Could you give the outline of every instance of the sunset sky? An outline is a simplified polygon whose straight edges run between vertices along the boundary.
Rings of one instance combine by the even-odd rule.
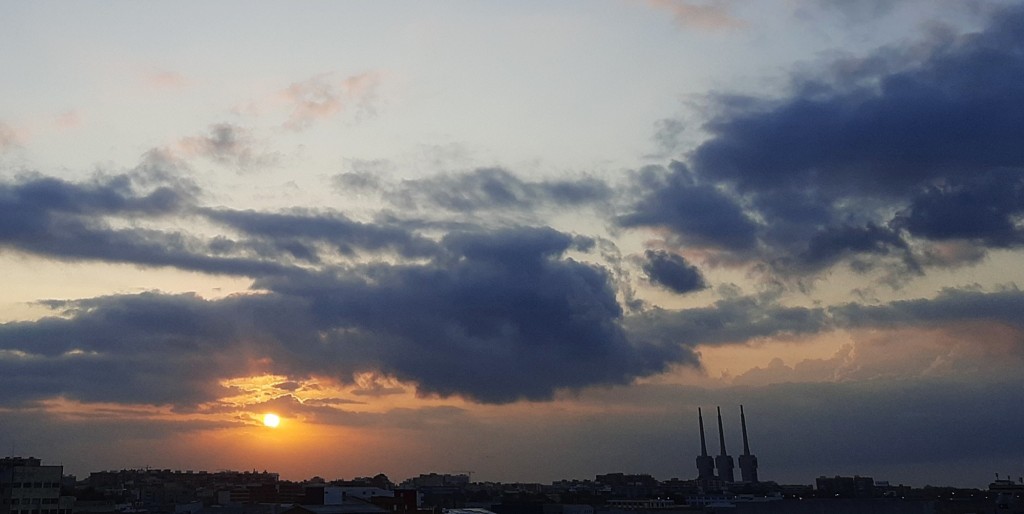
[[[1024,80],[1024,3],[981,0],[596,0],[481,2],[439,0],[360,2],[3,2],[0,14],[0,453],[37,457],[76,473],[119,468],[266,469],[294,479],[473,471],[473,480],[542,482],[614,472],[649,473],[660,479],[696,477],[697,408],[722,407],[729,453],[740,454],[739,405],[743,405],[762,480],[811,484],[817,475],[866,475],[893,483],[984,486],[998,474],[1024,476]],[[268,411],[281,416],[279,428],[263,426]]]

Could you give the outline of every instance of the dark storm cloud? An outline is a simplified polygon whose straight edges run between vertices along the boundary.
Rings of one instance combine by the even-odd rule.
[[[1014,288],[993,292],[953,289],[945,290],[935,297],[895,301],[885,304],[870,306],[852,303],[828,307],[795,307],[780,305],[771,295],[729,297],[715,302],[712,306],[679,310],[655,309],[627,317],[624,324],[631,340],[653,342],[663,345],[683,345],[690,348],[700,344],[724,344],[743,343],[762,338],[823,333],[838,329],[855,329],[932,328],[944,324],[959,324],[979,321],[1024,330],[1024,319],[1019,315],[1024,309],[1024,292]],[[1024,356],[1024,343],[1017,350]]]
[[[685,244],[723,249],[742,259],[767,261],[782,271],[814,271],[861,257],[860,264],[895,254],[898,265],[915,271],[923,260],[909,252],[909,239],[964,240],[994,248],[1020,245],[1024,230],[1016,221],[1024,209],[1024,147],[1018,142],[1024,130],[1024,81],[1024,8],[1017,7],[997,12],[987,29],[979,33],[939,38],[913,51],[888,48],[862,59],[843,59],[818,76],[797,78],[789,96],[776,99],[720,95],[715,100],[720,111],[704,127],[712,135],[689,155],[689,168],[678,163],[658,181],[637,175],[644,194],[618,222],[625,227],[654,226],[669,229]]]
[[[268,359],[272,371],[294,376],[323,375],[350,381],[355,371],[374,370],[416,383],[421,394],[460,395],[487,403],[550,398],[556,389],[622,382],[662,370],[669,362],[694,361],[688,349],[673,345],[631,344],[621,326],[622,312],[605,269],[564,258],[566,251],[591,251],[594,240],[541,227],[448,232],[438,243],[387,225],[361,224],[334,213],[291,212],[278,214],[198,208],[189,195],[165,186],[147,189],[128,176],[81,185],[37,176],[3,185],[4,243],[9,247],[57,258],[123,262],[256,277],[255,287],[271,293],[209,301],[190,296],[147,295],[106,297],[72,302],[44,301],[63,316],[0,326],[0,349],[7,400],[15,403],[56,396],[85,400],[174,404],[181,409],[224,394],[216,380],[250,373],[252,364],[232,356],[245,355]],[[326,243],[340,249],[392,250],[423,259],[419,262],[303,268],[292,266],[289,258],[318,264],[319,246]],[[137,228],[112,229],[105,220],[131,217],[134,221],[193,218],[232,228],[240,237],[219,236],[208,241],[179,232]],[[263,247],[276,247],[280,252],[260,252]]]
[[[946,289],[933,299],[922,299],[895,301],[886,305],[872,306],[849,304],[830,309],[837,320],[846,326],[857,327],[891,327],[920,325],[925,326],[948,322],[971,320],[980,320],[1010,325],[1024,329],[1024,319],[1021,315],[1024,310],[1024,293],[1017,289],[1011,289],[989,293],[977,291]]]
[[[683,345],[631,341],[622,327],[622,312],[605,269],[563,258],[567,250],[590,248],[592,241],[548,229],[518,228],[501,231],[452,233],[441,240],[442,255],[422,264],[373,264],[347,271],[271,275],[258,279],[254,287],[271,292],[209,301],[190,296],[145,295],[105,297],[71,302],[48,302],[51,307],[63,310],[63,317],[0,325],[0,361],[7,402],[17,402],[60,395],[75,399],[188,405],[217,398],[225,392],[216,384],[221,378],[250,375],[254,369],[295,377],[330,376],[349,383],[356,371],[376,371],[417,384],[419,394],[458,395],[488,403],[548,399],[560,388],[576,389],[596,384],[626,383],[634,378],[659,372],[672,362],[694,362],[695,356]]]
[[[698,184],[694,176],[684,164],[674,161],[668,170],[658,167],[648,167],[638,173],[635,180],[647,191],[645,197],[634,206],[633,212],[619,218],[617,222],[623,227],[657,226],[666,228],[678,234],[690,243],[741,252],[750,251],[756,243],[757,225],[746,215],[738,201],[711,185]]]
[[[350,255],[359,250],[370,252],[394,252],[407,257],[429,256],[436,251],[436,243],[400,227],[385,223],[371,224],[356,222],[336,212],[293,211],[288,213],[268,213],[202,208],[195,206],[197,192],[192,185],[175,178],[161,159],[148,158],[140,170],[132,173],[99,177],[87,182],[74,182],[38,175],[31,175],[0,184],[0,246],[58,259],[128,263],[157,267],[164,266],[215,274],[254,276],[303,272],[291,262],[321,264],[325,246],[342,255]],[[211,222],[238,231],[239,239],[223,234],[208,239],[170,228],[145,228],[144,223],[152,223],[154,227],[175,226],[182,220]],[[125,228],[113,228],[117,221]]]
[[[635,377],[659,371],[669,362],[693,359],[682,347],[630,343],[620,325],[622,313],[605,270],[558,257],[581,241],[550,229],[519,228],[489,233],[456,233],[442,239],[448,255],[428,265],[373,266],[365,271],[367,280],[331,281],[320,278],[307,283],[267,280],[257,284],[280,294],[307,298],[319,323],[333,328],[332,343],[347,348],[345,354],[354,362],[375,364],[379,370],[402,379],[416,381],[420,394],[462,395],[479,401],[501,403],[523,398],[536,400],[549,399],[557,388],[578,388],[597,383],[626,383]]]
[[[842,75],[799,84],[794,97],[780,101],[751,101],[745,109],[732,110],[706,125],[714,136],[698,147],[693,156],[694,168],[704,177],[735,183],[742,192],[813,185],[833,195],[846,196],[849,188],[879,194],[904,194],[930,179],[973,175],[992,167],[1020,165],[1024,160],[1024,151],[1015,141],[1024,121],[1024,108],[1013,100],[1024,91],[1021,24],[1023,14],[1017,9],[997,16],[988,31],[938,43],[926,59],[897,70],[862,70],[860,80],[869,85],[849,87]]]
[[[279,264],[239,258],[214,257],[206,254],[206,242],[186,234],[141,228],[112,229],[107,218],[131,221],[147,220],[159,222],[187,214],[194,201],[193,192],[187,184],[168,183],[159,177],[136,174],[101,176],[88,183],[74,183],[54,178],[32,175],[13,182],[0,183],[0,246],[60,259],[73,260],[94,260],[158,266],[169,266],[205,272],[241,275],[275,273],[285,271]],[[157,182],[154,187],[142,187],[149,182]]]
[[[637,340],[657,342],[663,345],[684,345],[691,348],[700,344],[715,344],[742,343],[753,339],[784,335],[812,334],[829,330],[834,326],[827,310],[820,308],[788,307],[778,305],[771,297],[736,297],[719,300],[713,306],[672,311],[659,309],[632,316],[627,321],[627,328],[632,338]]]
[[[168,403],[190,403],[203,400],[219,391],[210,378],[216,373],[218,346],[229,342],[231,334],[227,321],[217,321],[215,311],[194,297],[147,294],[130,297],[99,298],[77,304],[70,318],[45,318],[31,322],[16,322],[0,325],[0,351],[11,351],[0,362],[0,379],[7,402],[27,401],[63,395],[69,398],[96,401]]]
[[[99,177],[89,183],[74,183],[55,178],[38,175],[28,175],[15,182],[0,184],[0,209],[3,214],[2,225],[5,234],[12,234],[19,228],[34,221],[43,224],[49,218],[62,214],[95,216],[121,212],[143,215],[166,215],[176,211],[192,200],[185,191],[163,186],[145,194],[138,193],[135,184],[139,178],[126,175]]]
[[[832,226],[812,236],[808,242],[805,251],[798,256],[798,261],[814,268],[837,261],[845,254],[863,255],[886,255],[896,253],[902,253],[910,268],[916,269],[916,264],[911,258],[905,241],[894,231],[869,223],[863,226]]]
[[[644,255],[645,260],[641,267],[651,281],[675,292],[682,294],[703,289],[707,287],[703,277],[698,269],[681,256],[661,251],[647,250]]]
[[[164,184],[144,192],[138,185],[147,178],[136,175],[118,175],[98,178],[88,183],[74,183],[54,178],[32,175],[13,182],[0,183],[0,246],[66,259],[98,259],[119,262],[142,262],[154,265],[175,265],[180,261],[192,261],[191,266],[214,268],[216,264],[197,259],[188,252],[190,238],[141,229],[113,229],[104,221],[104,217],[163,219],[180,214],[193,200],[189,191]]]
[[[351,254],[357,249],[374,251],[393,250],[406,257],[426,256],[436,252],[436,243],[415,235],[402,228],[356,222],[339,213],[296,210],[289,213],[270,213],[221,209],[201,209],[201,213],[212,221],[229,226],[247,235],[269,242],[298,256],[305,255],[304,260],[316,260],[309,245],[316,242],[325,242],[344,254]]]
[[[894,219],[893,226],[905,230],[914,236],[935,240],[963,239],[974,240],[988,247],[1006,247],[1020,245],[1024,240],[1024,234],[1017,221],[1024,212],[1024,171],[1017,169],[997,169],[966,180],[950,181],[945,184],[928,187],[913,197],[908,208]]]
[[[495,231],[453,232],[439,240],[435,256],[415,263],[375,263],[347,269],[271,274],[258,277],[253,287],[265,292],[207,301],[191,295],[141,294],[47,303],[62,316],[0,325],[0,383],[8,403],[18,404],[58,396],[79,400],[169,404],[184,410],[227,394],[218,380],[264,372],[299,379],[312,376],[331,377],[350,384],[354,373],[371,371],[416,384],[419,395],[462,396],[483,403],[549,399],[559,389],[578,389],[601,384],[620,384],[661,372],[673,363],[696,365],[695,345],[743,343],[763,337],[809,334],[845,327],[929,326],[941,321],[992,320],[1018,325],[1024,296],[1015,290],[994,293],[947,291],[938,297],[871,307],[848,305],[828,309],[781,306],[771,297],[729,297],[707,307],[676,311],[656,310],[626,317],[617,301],[607,269],[565,258],[567,251],[591,249],[594,241],[549,229],[524,227]]]
[[[612,194],[610,187],[598,179],[584,178],[576,180],[536,181],[526,181],[501,168],[480,168],[467,173],[447,174],[425,179],[403,181],[397,192],[402,201],[416,205],[424,203],[456,212],[471,212],[485,210],[515,209],[520,210],[529,209],[544,205],[575,206],[608,200]]]

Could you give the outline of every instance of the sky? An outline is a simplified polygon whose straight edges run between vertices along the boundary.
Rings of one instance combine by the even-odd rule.
[[[289,479],[472,472],[473,480],[543,482],[615,472],[693,479],[699,446],[696,413],[721,407],[729,453],[740,454],[740,404],[763,480],[807,485],[820,475],[865,475],[895,483],[984,487],[995,477],[1024,473],[1024,101],[1024,4],[990,0],[588,0],[500,2],[5,2],[0,8],[0,274],[0,452],[41,458],[81,477],[102,469],[140,468],[272,470]],[[260,422],[268,411],[282,416],[277,429]]]

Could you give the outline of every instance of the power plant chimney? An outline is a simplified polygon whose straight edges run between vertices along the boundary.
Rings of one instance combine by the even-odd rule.
[[[720,443],[720,455],[715,458],[715,463],[718,470],[718,476],[720,480],[727,482],[734,482],[734,462],[731,456],[727,455],[720,407],[718,407],[718,423]]]
[[[700,408],[698,408],[698,412],[701,446],[701,455],[696,458],[696,462],[698,471],[698,480],[709,480],[714,479],[714,459],[707,454],[704,427],[702,415]]]
[[[742,405],[740,405],[741,415],[741,422],[744,452],[739,458],[739,464],[741,471],[741,477],[743,482],[758,483],[757,470],[758,466],[756,456],[750,453],[747,432],[745,421],[745,416]]]

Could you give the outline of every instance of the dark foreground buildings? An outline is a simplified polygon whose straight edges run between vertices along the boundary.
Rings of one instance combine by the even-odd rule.
[[[596,476],[593,480],[562,480],[550,484],[473,482],[467,473],[421,475],[396,485],[383,474],[349,480],[326,480],[318,476],[302,482],[282,481],[275,472],[197,471],[146,469],[92,472],[84,481],[62,476],[62,466],[45,466],[36,458],[12,457],[0,459],[0,514],[680,514],[703,512],[814,514],[876,513],[885,514],[1024,514],[1024,478],[997,480],[986,490],[933,487],[918,489],[876,481],[869,477],[820,476],[814,485],[783,485],[759,479],[757,457],[751,453],[744,408],[739,406],[743,451],[739,458],[739,481],[735,477],[734,461],[726,447],[724,422],[719,408],[717,412],[719,455],[709,456],[701,409],[697,410],[701,446],[696,478],[659,480],[648,474],[610,473]]]
[[[63,474],[63,466],[42,465],[40,459],[19,457],[0,458],[0,514],[71,514],[73,498],[61,496],[61,485]]]

